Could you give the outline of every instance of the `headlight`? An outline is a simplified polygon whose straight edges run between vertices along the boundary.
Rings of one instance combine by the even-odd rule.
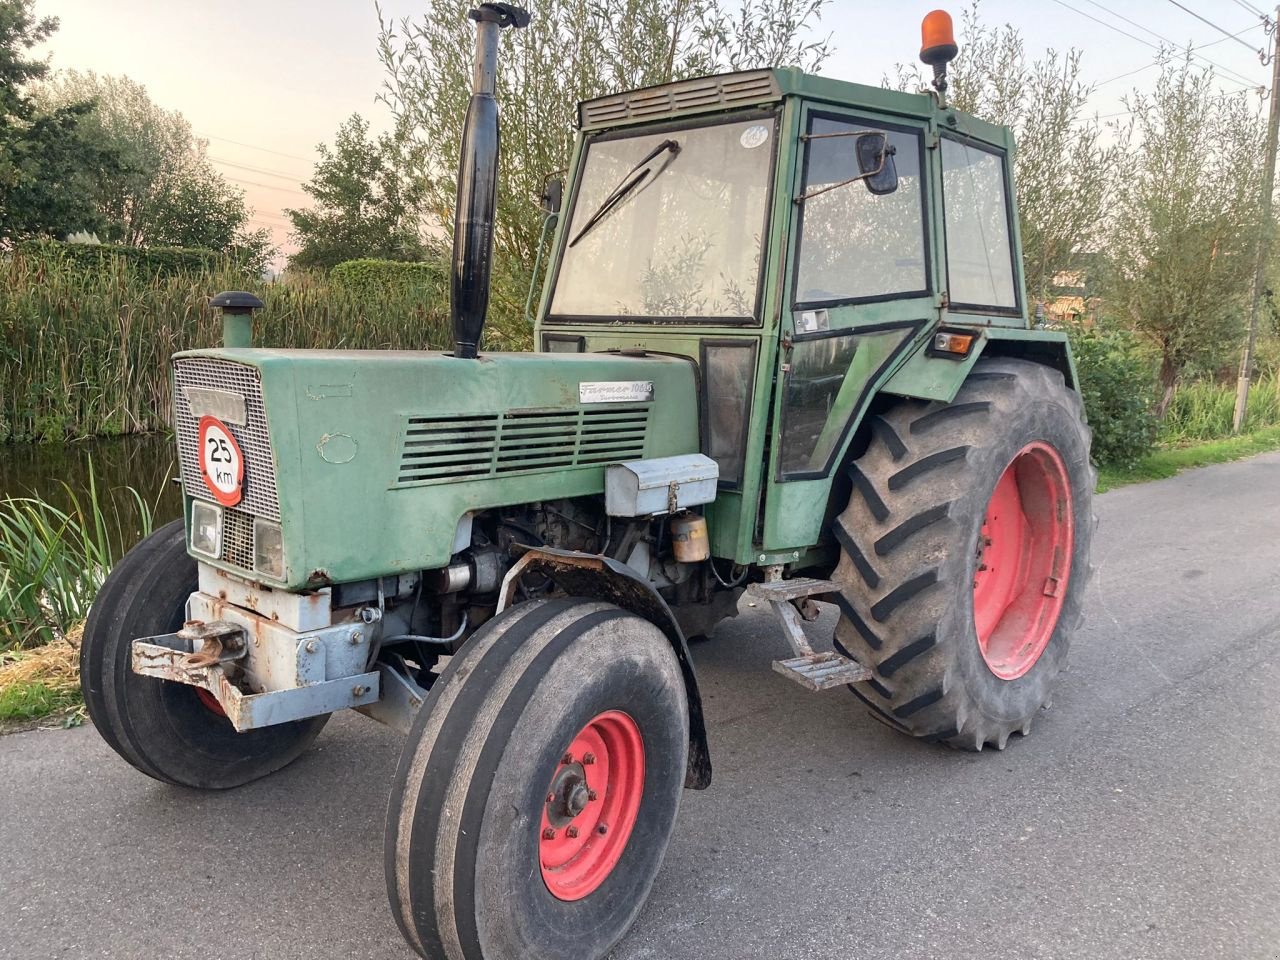
[[[282,580],[284,576],[282,532],[279,524],[255,517],[254,524],[254,566],[255,572],[277,580]]]
[[[199,500],[193,500],[191,510],[190,548],[195,552],[216,559],[220,558],[222,533],[222,509],[217,505]]]

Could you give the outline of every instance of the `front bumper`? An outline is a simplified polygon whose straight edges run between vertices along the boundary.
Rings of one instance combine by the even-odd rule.
[[[134,673],[205,689],[216,699],[238,732],[378,703],[381,695],[380,671],[369,669],[369,626],[358,620],[330,623],[327,615],[319,615],[321,597],[308,599],[309,607],[298,616],[284,616],[261,601],[287,599],[289,595],[259,596],[251,586],[201,564],[201,590],[191,595],[187,604],[187,624],[176,633],[138,639],[133,642],[131,661]],[[250,603],[264,612],[247,609]]]

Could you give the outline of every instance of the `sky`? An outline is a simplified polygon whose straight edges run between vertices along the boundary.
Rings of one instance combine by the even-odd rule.
[[[267,227],[283,250],[291,249],[283,208],[308,205],[299,185],[310,177],[318,143],[331,141],[340,123],[355,111],[370,119],[376,129],[388,126],[386,108],[376,100],[384,75],[375,50],[380,13],[370,0],[43,0],[35,0],[37,14],[58,16],[61,28],[41,50],[54,67],[128,76],[145,85],[152,99],[165,108],[180,110],[209,144],[209,155],[225,177],[243,187],[257,226]],[[1132,88],[1149,89],[1158,73],[1150,64],[1160,40],[1200,47],[1199,55],[1217,62],[1223,90],[1269,84],[1270,70],[1260,64],[1256,49],[1267,42],[1256,9],[1267,9],[1260,0],[981,0],[982,20],[989,25],[1011,23],[1021,31],[1029,54],[1049,48],[1083,50],[1083,79],[1099,85],[1089,106],[1104,118],[1125,110],[1120,98]],[[920,45],[919,22],[939,0],[830,0],[817,33],[831,34],[834,51],[821,73],[841,79],[876,84],[899,63],[914,62]],[[432,0],[381,0],[382,17],[396,19],[421,13]],[[957,21],[967,0],[947,5]]]

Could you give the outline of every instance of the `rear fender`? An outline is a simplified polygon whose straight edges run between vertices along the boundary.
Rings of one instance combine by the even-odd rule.
[[[1078,389],[1075,367],[1067,335],[1061,331],[1000,327],[975,328],[956,326],[946,328],[976,334],[976,341],[967,357],[960,359],[930,353],[928,341],[907,358],[883,386],[882,392],[903,397],[951,402],[976,362],[982,356],[1016,358],[1039,363],[1060,370],[1069,389]]]
[[[666,635],[679,662],[686,688],[689,711],[690,742],[685,787],[692,789],[705,789],[711,783],[711,764],[699,688],[685,638],[670,608],[649,582],[627,565],[605,556],[539,546],[524,554],[510,569],[503,580],[498,607],[499,613],[511,604],[517,582],[525,573],[536,572],[551,579],[569,595],[609,602],[654,624]]]

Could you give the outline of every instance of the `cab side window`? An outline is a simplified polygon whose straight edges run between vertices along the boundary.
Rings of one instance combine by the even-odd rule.
[[[942,141],[943,196],[948,292],[952,308],[967,307],[983,311],[1009,311],[1018,309],[1004,156],[1001,152],[944,137]]]
[[[882,299],[929,292],[921,176],[921,134],[822,116],[811,116],[806,144],[802,193],[807,194],[849,179],[856,170],[856,132],[884,131],[894,154],[899,181],[897,191],[875,196],[860,182],[848,183],[809,197],[802,203],[795,295],[797,303],[812,304]]]

